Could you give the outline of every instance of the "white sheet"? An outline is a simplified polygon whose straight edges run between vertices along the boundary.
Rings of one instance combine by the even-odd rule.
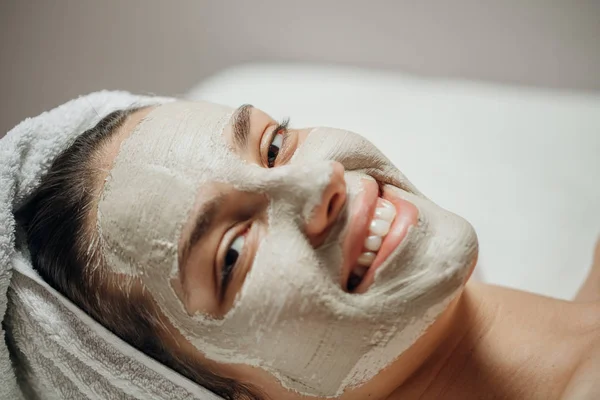
[[[600,233],[600,94],[581,94],[498,86],[465,82],[422,80],[400,74],[336,67],[263,64],[242,66],[224,71],[201,83],[190,91],[188,97],[212,101],[234,106],[249,102],[278,118],[290,116],[293,127],[324,125],[350,129],[365,135],[382,149],[424,193],[439,204],[466,217],[476,228],[480,241],[479,277],[485,281],[568,299],[574,295],[588,272],[594,245]]]

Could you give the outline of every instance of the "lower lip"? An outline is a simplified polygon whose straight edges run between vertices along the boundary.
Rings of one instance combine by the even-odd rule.
[[[376,271],[396,248],[402,243],[407,234],[409,227],[417,225],[419,212],[416,206],[400,197],[398,193],[399,189],[386,184],[383,188],[383,193],[382,198],[390,202],[395,206],[396,212],[396,216],[390,230],[384,239],[375,259],[362,280],[360,284],[353,293],[364,293],[371,285],[374,281]]]

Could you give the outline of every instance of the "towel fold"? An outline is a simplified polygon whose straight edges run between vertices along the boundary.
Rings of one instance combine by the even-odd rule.
[[[20,250],[16,238],[14,213],[33,192],[56,157],[73,143],[76,137],[99,122],[103,117],[116,110],[165,103],[173,99],[160,97],[138,96],[125,92],[102,91],[80,97],[36,117],[23,121],[0,140],[0,314],[3,320],[3,327],[10,326],[9,332],[2,331],[5,341],[0,344],[0,399],[204,399],[211,400],[219,397],[147,356],[126,343],[99,324],[49,285],[33,269],[26,250]]]

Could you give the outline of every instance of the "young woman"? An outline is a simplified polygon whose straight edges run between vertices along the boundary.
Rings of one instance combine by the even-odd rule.
[[[25,229],[33,263],[43,278],[118,336],[168,366],[225,398],[274,399],[591,399],[600,397],[600,309],[597,272],[593,272],[576,302],[567,302],[468,281],[477,260],[477,238],[470,224],[427,199],[370,143],[355,133],[327,128],[293,129],[248,104],[234,110],[209,103],[174,102],[163,105],[113,112],[81,136],[56,160],[18,219]]]

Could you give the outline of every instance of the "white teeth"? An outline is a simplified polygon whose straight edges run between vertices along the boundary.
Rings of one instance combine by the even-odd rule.
[[[382,242],[382,238],[380,236],[372,235],[373,236],[368,236],[365,240],[364,244],[364,248],[368,250],[373,252],[377,252],[381,246]]]
[[[393,204],[389,201],[383,198],[379,198],[378,201],[378,206],[382,206],[388,208],[396,210]]]
[[[378,252],[382,245],[383,239],[388,233],[396,215],[396,210],[394,205],[385,199],[379,198],[376,207],[375,213],[369,227],[369,236],[364,240],[363,251],[358,258],[357,265],[352,271],[352,275],[362,279],[375,259]]]
[[[371,223],[370,228],[370,232],[375,235],[382,237],[386,235],[389,232],[390,226],[394,219],[396,212],[394,205],[390,202],[384,199],[379,198],[375,212],[374,218]]]
[[[370,232],[375,235],[383,237],[384,236],[389,232],[390,226],[390,222],[378,219],[374,219],[371,223],[369,229]]]
[[[369,267],[372,263],[376,256],[376,254],[372,252],[362,252],[358,258],[357,263],[362,266]]]
[[[353,269],[353,274],[361,278],[365,275],[368,270],[368,267],[362,266],[358,266]]]
[[[393,221],[394,218],[396,214],[396,212],[395,208],[391,207],[392,208],[386,206],[382,207],[378,207],[375,212],[375,217],[378,219],[384,220],[389,222]]]

